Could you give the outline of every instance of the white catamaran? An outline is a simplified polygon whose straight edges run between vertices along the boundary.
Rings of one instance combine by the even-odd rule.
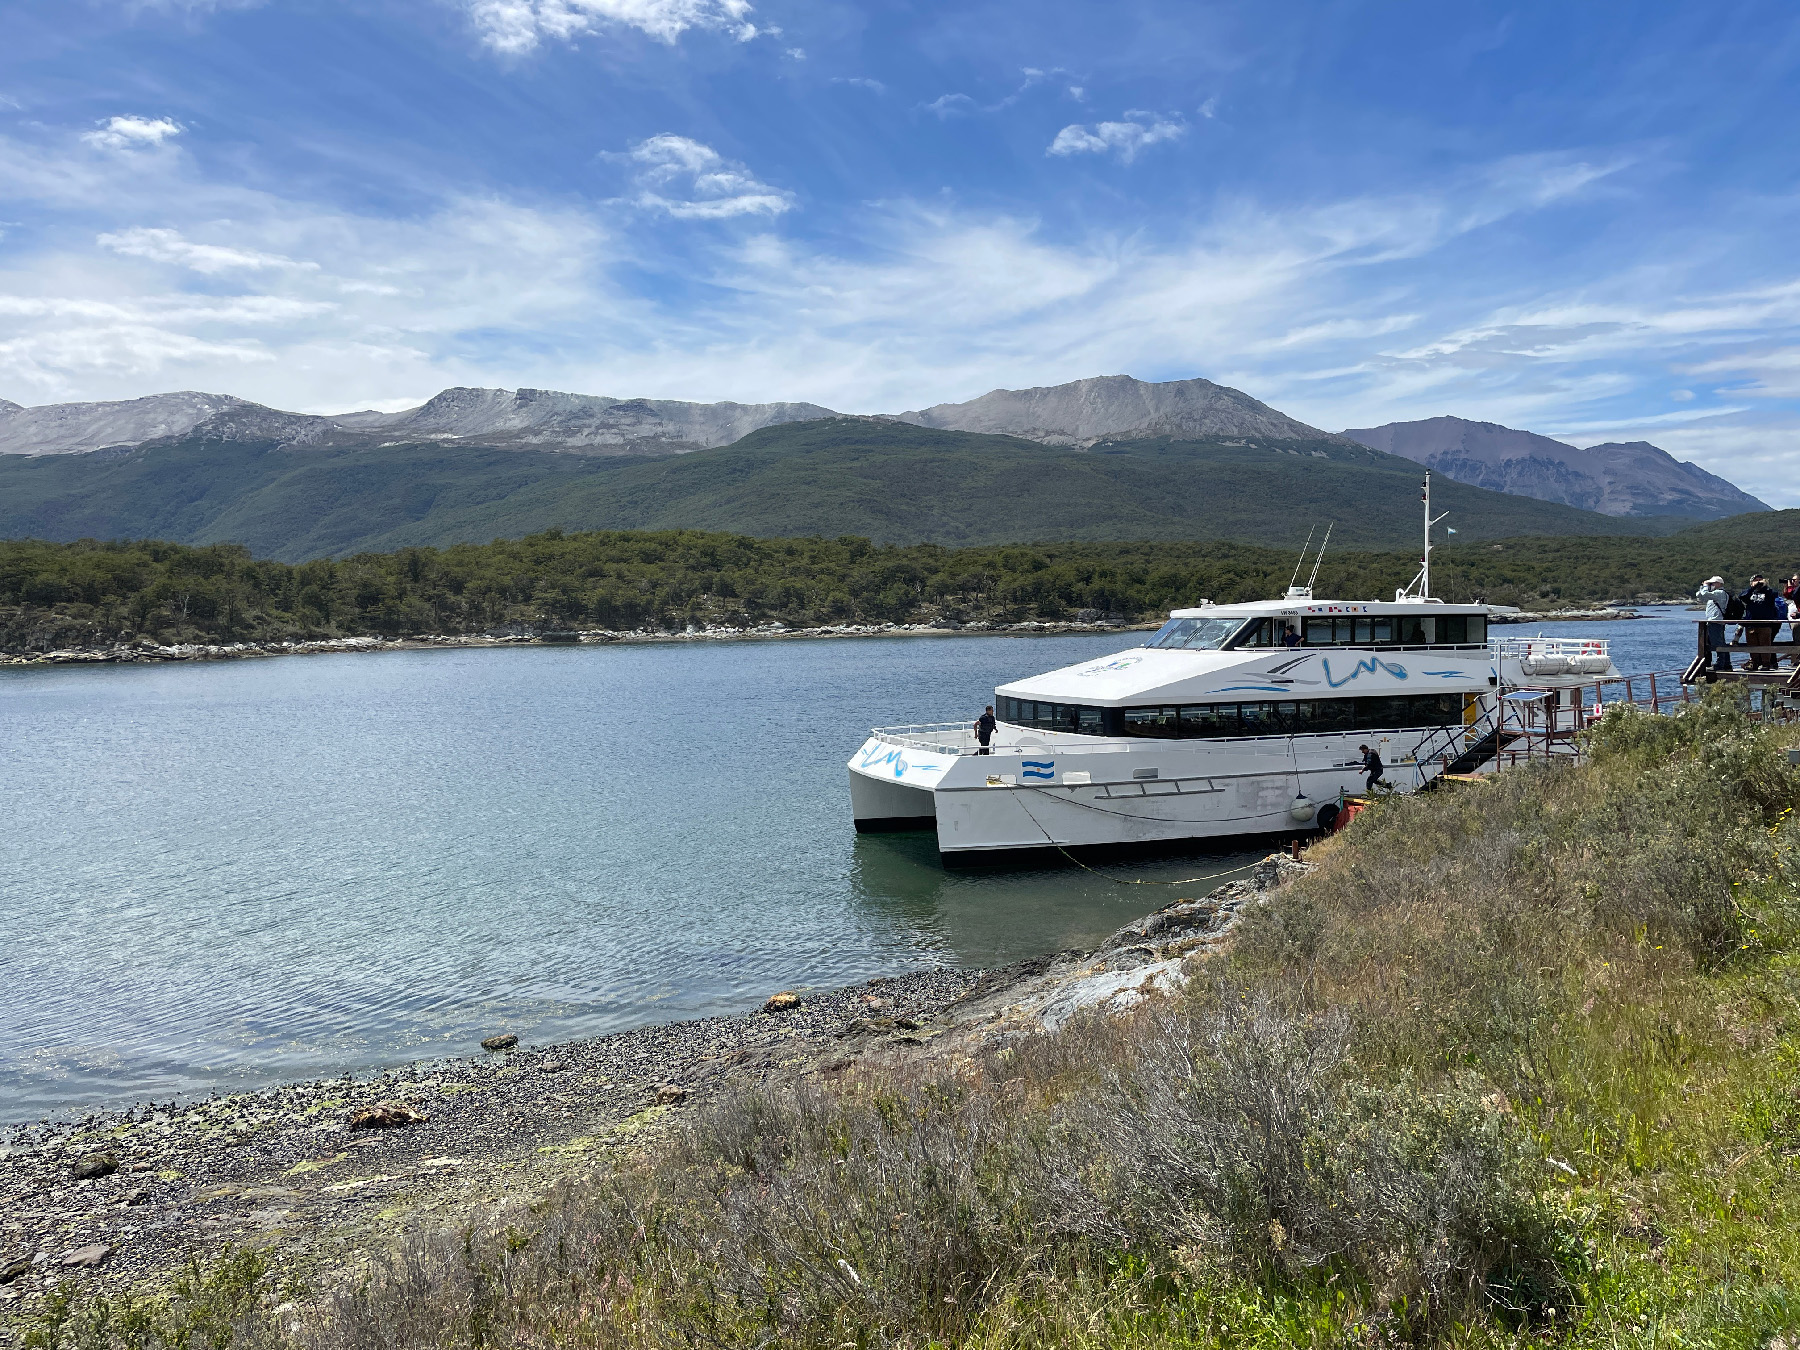
[[[1390,602],[1316,599],[1310,586],[1292,585],[1280,600],[1180,608],[1144,646],[1003,685],[994,691],[998,726],[987,751],[978,746],[969,722],[875,729],[848,763],[851,801],[857,830],[935,829],[942,854],[1065,846],[1140,844],[1329,828],[1343,794],[1363,791],[1361,744],[1377,751],[1394,790],[1415,790],[1444,772],[1479,772],[1493,765],[1501,738],[1501,700],[1508,690],[1552,691],[1619,677],[1603,640],[1490,638],[1490,605],[1446,603],[1430,595],[1430,478],[1425,483],[1426,549],[1420,574]]]

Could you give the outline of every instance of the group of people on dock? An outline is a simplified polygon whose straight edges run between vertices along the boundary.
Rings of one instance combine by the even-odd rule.
[[[1707,648],[1712,654],[1711,670],[1726,671],[1734,669],[1728,645],[1742,642],[1753,648],[1772,646],[1782,623],[1790,624],[1790,638],[1800,643],[1800,576],[1791,577],[1779,588],[1757,573],[1744,591],[1734,594],[1727,589],[1722,576],[1714,575],[1703,583],[1695,597],[1703,605]],[[1747,668],[1752,671],[1774,671],[1778,666],[1776,653],[1751,651]],[[1726,635],[1728,626],[1734,628],[1729,644]],[[1800,666],[1800,654],[1790,658]]]

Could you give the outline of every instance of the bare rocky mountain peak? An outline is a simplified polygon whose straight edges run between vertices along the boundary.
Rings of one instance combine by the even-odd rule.
[[[631,399],[526,388],[515,390],[459,387],[444,390],[417,408],[390,414],[351,414],[337,420],[348,429],[376,432],[389,439],[417,436],[479,440],[488,443],[562,449],[590,453],[668,453],[727,444],[767,425],[834,416],[834,411],[808,403],[741,404],[728,402],[706,404],[674,400]]]
[[[1369,447],[1412,459],[1457,480],[1490,489],[1570,505],[1614,516],[1674,515],[1710,519],[1770,508],[1730,483],[1647,442],[1611,443],[1581,448],[1539,434],[1452,416],[1347,430],[1342,434]]]
[[[223,412],[260,406],[232,396],[191,391],[181,391],[122,401],[53,404],[25,407],[11,403],[0,409],[0,454],[36,455],[85,452],[116,446],[129,446],[160,437],[186,434],[202,423]]]
[[[364,411],[326,416],[285,412],[230,396],[185,392],[116,403],[65,404],[31,408],[0,406],[0,454],[75,454],[192,434],[211,440],[273,442],[285,445],[380,444],[419,439],[563,450],[589,454],[672,453],[727,444],[767,425],[835,416],[832,410],[808,403],[705,404],[671,400],[629,399],[546,390],[452,387],[411,409],[391,413]]]
[[[0,417],[4,417],[8,414],[24,411],[24,406],[4,399],[0,399]]]
[[[899,420],[930,427],[1016,436],[1051,444],[1090,446],[1102,440],[1177,437],[1247,436],[1285,440],[1338,440],[1334,435],[1304,424],[1233,388],[1199,378],[1155,383],[1117,375],[1085,379],[1055,386],[1016,390],[997,389],[970,401],[899,414]]]

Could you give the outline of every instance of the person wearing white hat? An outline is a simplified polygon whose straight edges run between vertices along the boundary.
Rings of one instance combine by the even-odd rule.
[[[1721,576],[1715,575],[1706,580],[1696,593],[1696,599],[1704,604],[1705,610],[1707,648],[1713,655],[1713,670],[1728,670],[1733,669],[1729,652],[1725,650],[1725,637],[1726,611],[1731,599]]]

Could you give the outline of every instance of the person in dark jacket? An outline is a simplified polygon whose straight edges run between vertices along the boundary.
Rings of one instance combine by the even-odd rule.
[[[990,742],[996,728],[996,721],[993,705],[987,705],[983,714],[979,717],[974,725],[974,729],[979,745],[978,755],[991,755]]]
[[[1384,780],[1384,769],[1378,752],[1363,744],[1358,747],[1361,757],[1362,769],[1368,776],[1365,791],[1373,791],[1375,784]]]
[[[1741,595],[1748,642],[1752,647],[1772,645],[1780,624],[1786,617],[1779,593],[1769,585],[1764,577],[1759,574],[1752,577],[1750,585]],[[1771,671],[1776,668],[1775,654],[1752,652],[1749,669]]]

